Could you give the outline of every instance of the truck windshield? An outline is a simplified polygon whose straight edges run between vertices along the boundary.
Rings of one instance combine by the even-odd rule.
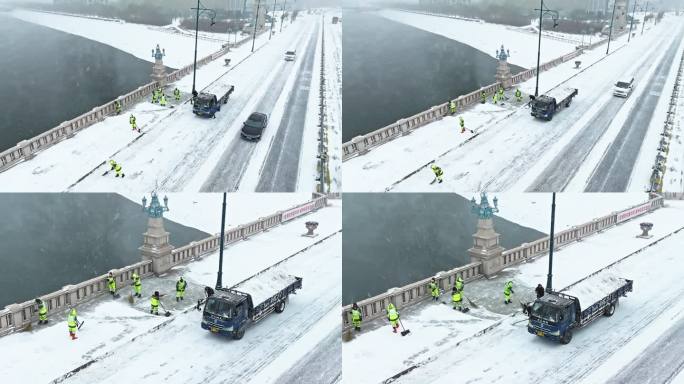
[[[540,302],[535,302],[532,307],[531,314],[533,316],[549,322],[558,323],[561,313],[561,309],[557,307],[546,305]]]
[[[231,318],[233,311],[233,306],[229,303],[223,300],[213,298],[208,299],[205,307],[205,311],[207,313],[225,318]]]
[[[198,97],[195,102],[195,104],[199,107],[206,107],[210,105],[212,100],[213,99],[208,98]]]
[[[620,88],[627,88],[629,87],[629,83],[623,82],[617,82],[616,86]]]
[[[537,99],[533,101],[532,106],[533,108],[541,110],[548,110],[549,107],[551,103],[543,100]]]

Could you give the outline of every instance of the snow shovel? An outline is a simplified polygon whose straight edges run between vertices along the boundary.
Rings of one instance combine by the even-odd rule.
[[[134,298],[133,294],[129,294],[128,299],[128,300],[130,304],[134,304]]]
[[[410,330],[404,328],[403,324],[399,318],[399,322],[402,328],[402,331],[400,332],[402,336],[405,336],[410,333]]]
[[[473,308],[478,309],[479,307],[476,303],[472,301],[467,297],[464,296],[468,302]]]
[[[169,317],[171,316],[171,312],[170,312],[167,310],[165,308],[161,302],[161,300],[159,303],[162,308],[165,312],[164,316]]]
[[[79,331],[84,323],[84,321],[82,321],[78,324],[78,328],[77,328]]]

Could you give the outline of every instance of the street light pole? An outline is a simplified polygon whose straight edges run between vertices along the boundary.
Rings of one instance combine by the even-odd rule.
[[[540,13],[539,22],[538,52],[536,74],[535,97],[539,96],[538,95],[539,82],[540,60],[541,37],[542,31],[542,26],[543,16],[546,14],[551,14],[554,21],[554,27],[557,27],[556,21],[558,20],[559,16],[558,12],[554,10],[546,9],[544,7],[544,1],[540,0],[540,8],[538,9]]]
[[[546,292],[548,293],[552,292],[552,268],[553,260],[554,240],[555,232],[554,234],[555,214],[555,201],[556,193],[553,191],[552,196],[551,225],[549,251],[549,269],[547,277]]]
[[[646,14],[648,7],[648,0],[644,9],[644,17],[642,21],[642,26],[641,35],[643,35],[644,28],[646,20],[645,21],[646,15]]]
[[[615,0],[614,0],[614,4],[613,9],[610,26],[608,43],[607,45],[606,56],[609,52],[609,49],[612,36],[612,31],[616,6],[617,1]]]
[[[215,25],[214,20],[216,16],[216,12],[212,9],[205,8],[201,8],[200,0],[197,0],[197,8],[191,8],[191,10],[196,10],[196,27],[195,46],[193,66],[193,83],[192,87],[193,103],[196,96],[197,96],[196,85],[196,68],[197,56],[198,34],[198,29],[199,15],[205,11],[212,12],[211,21],[211,26]]]
[[[222,273],[223,257],[225,241],[225,228],[226,206],[226,192],[224,192],[223,195],[222,216],[221,227],[220,248],[219,253],[219,265],[217,279],[216,287],[217,289],[222,287]]]
[[[637,1],[635,0],[633,8],[632,16],[630,26],[629,34],[628,38],[628,42],[630,42],[634,19],[636,6],[637,5]]]
[[[273,14],[272,16],[270,32],[269,36],[269,40],[270,40],[273,33],[273,26],[275,22],[275,14],[276,4],[277,0],[274,0]]]
[[[281,13],[281,22],[280,29],[279,33],[282,32],[282,29],[284,22],[283,23],[284,18],[284,14],[286,6],[286,1],[288,0],[285,0],[283,4],[283,5]]]
[[[196,29],[195,48],[194,52],[193,71],[193,79],[192,92],[193,98],[197,96],[197,93],[195,85],[196,83],[196,66],[197,56],[198,34],[198,23],[200,7],[200,0],[197,1],[196,16]]]
[[[253,36],[253,42],[251,52],[254,52],[255,41],[257,28],[258,20],[260,5],[260,0],[258,0],[257,4],[257,8],[255,18],[255,22]]]
[[[540,59],[541,36],[542,28],[543,11],[544,3],[543,5],[543,0],[540,0],[540,7],[539,12],[540,10],[539,25],[538,48],[538,52],[536,72],[535,98],[536,97],[538,96],[539,81]]]

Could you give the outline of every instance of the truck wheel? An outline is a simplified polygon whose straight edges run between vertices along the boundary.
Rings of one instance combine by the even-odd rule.
[[[233,339],[238,340],[242,339],[242,338],[244,335],[245,331],[244,326],[236,331],[233,332]]]
[[[613,315],[615,311],[615,304],[617,303],[611,303],[605,310],[604,312],[604,316],[609,317]]]
[[[571,330],[567,330],[563,336],[561,336],[560,341],[561,344],[569,344],[572,338],[572,332]]]
[[[285,307],[285,300],[281,301],[276,305],[275,310],[276,313],[281,313],[284,311]]]

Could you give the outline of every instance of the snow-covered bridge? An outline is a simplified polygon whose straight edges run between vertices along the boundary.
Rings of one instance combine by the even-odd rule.
[[[260,383],[277,381],[303,374],[302,365],[315,364],[318,368],[316,375],[308,371],[300,382],[337,382],[340,378],[339,353],[316,356],[315,351],[330,351],[339,348],[339,326],[338,308],[341,304],[341,201],[328,199],[328,205],[308,214],[298,216],[241,241],[234,242],[226,248],[223,264],[223,285],[232,286],[269,267],[277,268],[278,272],[303,277],[303,288],[291,297],[283,313],[268,316],[247,330],[243,339],[238,341],[214,335],[200,328],[201,314],[194,309],[197,299],[203,297],[203,286],[214,286],[219,255],[216,247],[198,257],[188,258],[163,274],[143,278],[143,299],[127,300],[131,288],[126,278],[121,289],[122,298],[114,300],[107,295],[100,294],[78,304],[79,318],[84,323],[75,342],[67,337],[65,305],[50,310],[50,323],[46,326],[36,326],[0,338],[0,350],[11,351],[0,359],[0,382],[117,382],[123,379],[151,382],[173,378],[173,382],[199,383],[246,382]],[[161,299],[163,307],[173,313],[169,318],[149,314],[149,294],[156,290],[167,295]],[[176,282],[181,275],[189,282],[185,300],[177,303],[173,293]],[[197,211],[190,220],[215,229],[220,214],[210,221]],[[317,237],[303,237],[305,221],[318,221]],[[40,364],[40,358],[50,358],[50,364]],[[246,228],[238,225],[227,232]]]
[[[684,29],[681,16],[667,15],[655,26],[649,23],[643,36],[638,35],[629,42],[626,35],[618,37],[611,43],[611,53],[606,55],[606,45],[598,46],[541,73],[539,80],[540,94],[559,86],[576,88],[580,91],[568,109],[560,112],[550,121],[536,120],[530,116],[528,105],[514,101],[513,92],[518,87],[525,95],[534,94],[535,77],[514,85],[507,97],[511,102],[495,105],[489,102],[460,110],[456,116],[443,116],[447,110],[445,105],[399,121],[396,129],[359,141],[361,147],[372,147],[368,153],[350,157],[355,139],[344,145],[345,160],[343,170],[347,191],[423,191],[427,188],[437,191],[505,190],[510,191],[642,191],[649,188],[652,168],[661,136],[666,110],[661,104],[667,104],[679,67],[679,58],[684,48]],[[612,88],[618,77],[634,75],[638,83],[632,95],[625,99],[612,96]],[[392,14],[397,20],[428,30],[435,28],[423,18],[433,18],[435,26],[445,22],[439,17]],[[444,170],[444,183],[428,185],[433,178],[429,165],[435,163]],[[518,44],[516,34],[502,38],[506,46]],[[460,133],[458,116],[465,119],[466,132]],[[560,43],[545,40],[543,52]],[[461,34],[473,23],[463,23]],[[582,61],[578,70],[574,61]],[[454,33],[446,31],[447,38]],[[381,145],[373,146],[377,140]]]
[[[341,85],[335,73],[329,73],[341,65],[340,45],[334,43],[341,33],[341,25],[322,25],[334,11],[320,11],[313,14],[302,12],[298,18],[269,40],[267,32],[257,37],[253,53],[250,44],[243,44],[197,69],[197,89],[219,94],[234,86],[235,91],[213,120],[194,116],[189,100],[193,82],[192,70],[167,85],[167,96],[176,86],[183,93],[181,102],[170,101],[170,107],[164,108],[145,99],[132,105],[125,104],[124,112],[118,116],[113,113],[113,101],[102,113],[79,124],[93,124],[47,148],[41,146],[35,154],[18,159],[24,152],[20,144],[1,159],[13,165],[0,174],[3,190],[26,191],[113,191],[124,192],[157,189],[167,191],[254,191],[285,192],[314,190],[321,172],[317,155],[333,149],[341,132],[334,122],[339,121],[340,108],[330,108],[324,112],[326,124],[320,129],[321,96],[333,104],[340,93],[329,88]],[[254,111],[269,114],[269,123],[260,142],[249,142],[239,137],[243,122]],[[126,177],[122,179],[106,173],[110,158],[122,165]],[[339,190],[339,181],[334,169],[326,170],[329,188]],[[185,48],[187,37],[156,32],[168,39],[181,41],[178,50]],[[131,130],[128,123],[129,114],[135,114],[141,133]],[[329,75],[331,79],[323,94],[310,89],[321,88],[321,77]],[[297,61],[284,61],[284,51],[297,50]],[[89,20],[88,23],[114,24],[118,28],[126,27],[105,21]],[[230,65],[225,67],[223,57],[231,60]],[[324,48],[327,63],[321,65]],[[318,144],[323,129],[323,144]],[[326,158],[336,158],[332,153]],[[166,46],[168,52],[174,46]]]
[[[683,291],[679,282],[682,262],[679,256],[684,245],[684,202],[667,200],[663,207],[603,229],[561,246],[554,254],[554,289],[559,290],[604,268],[614,275],[634,280],[634,292],[622,299],[613,317],[598,320],[587,328],[578,330],[570,345],[560,345],[527,333],[527,317],[522,314],[518,301],[532,301],[537,283],[545,285],[548,268],[548,254],[544,251],[538,256],[507,267],[487,279],[468,277],[464,269],[435,274],[445,292],[438,302],[423,299],[430,296],[427,286],[428,279],[358,302],[370,322],[364,322],[362,332],[351,336],[351,340],[343,343],[343,374],[346,380],[365,382],[452,382],[455,373],[462,382],[510,382],[573,383],[617,382],[629,376],[630,382],[665,382],[664,378],[677,376],[683,360],[676,343],[669,342],[666,335],[680,335],[678,328],[684,315]],[[462,273],[466,280],[465,291],[467,314],[452,310],[449,293],[455,275]],[[392,332],[386,321],[384,309],[390,300],[399,305],[403,325],[412,332],[404,338]],[[667,358],[655,368],[641,363],[643,349],[668,348]],[[513,304],[503,304],[503,284],[510,279],[514,285]],[[637,238],[641,220],[654,223],[650,239]],[[631,375],[625,376],[623,369],[630,370]]]

